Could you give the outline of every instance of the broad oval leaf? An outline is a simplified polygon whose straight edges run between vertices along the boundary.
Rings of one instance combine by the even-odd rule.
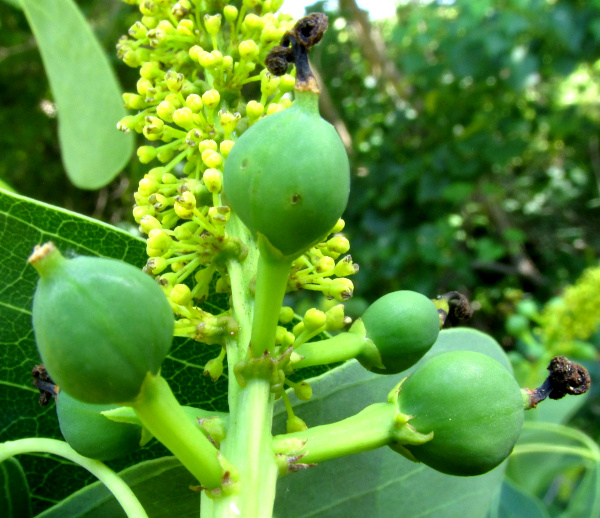
[[[88,24],[73,0],[21,0],[21,4],[37,41],[57,107],[59,137],[63,161],[69,178],[75,186],[84,189],[97,189],[109,183],[121,170],[131,157],[134,142],[133,135],[125,135],[116,129],[117,122],[126,115],[118,82],[104,52]]]
[[[31,505],[28,486],[24,471],[17,459],[13,458],[9,458],[0,464],[0,509],[3,510],[5,518],[27,518],[32,516]]]

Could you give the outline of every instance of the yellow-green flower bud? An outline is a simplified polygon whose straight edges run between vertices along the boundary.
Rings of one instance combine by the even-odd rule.
[[[149,29],[153,29],[157,26],[159,22],[158,18],[151,16],[142,16],[142,17],[141,21],[143,25]]]
[[[156,158],[162,163],[168,163],[173,158],[174,154],[174,150],[172,148],[169,148],[165,149],[161,149],[157,154]],[[165,128],[169,128],[167,125]]]
[[[139,3],[139,7],[140,13],[144,16],[155,16],[160,15],[160,7],[156,1],[150,0],[144,0]]]
[[[353,282],[346,278],[337,278],[332,280],[324,294],[329,297],[342,302],[349,300],[353,295],[354,287]]]
[[[223,9],[223,13],[225,18],[230,24],[234,23],[238,16],[238,8],[233,5],[226,5]]]
[[[326,330],[330,331],[339,330],[351,322],[350,318],[345,316],[345,310],[343,304],[339,304],[326,311]]]
[[[259,53],[259,48],[254,40],[245,40],[239,43],[238,49],[241,58],[249,61],[253,61],[257,57]]]
[[[220,123],[224,133],[227,136],[234,131],[237,125],[241,118],[241,114],[237,113],[232,113],[226,110],[220,110],[218,114]]]
[[[207,33],[212,36],[216,36],[220,31],[222,18],[221,14],[212,15],[206,14],[204,17],[204,22]]]
[[[163,252],[160,256],[167,252],[170,248],[172,244],[172,239],[164,230],[160,229],[154,229],[149,232],[149,236],[147,242],[147,247],[155,250],[159,250]]]
[[[243,23],[243,27],[249,32],[257,31],[262,30],[266,22],[260,17],[253,13],[249,13],[244,19]]]
[[[178,73],[173,70],[169,70],[165,75],[164,79],[170,92],[175,93],[181,90],[182,85],[184,80],[184,74]]]
[[[223,63],[223,57],[222,53],[217,50],[213,50],[212,52],[206,52],[202,54],[199,58],[199,63],[203,68],[210,69],[216,69],[221,67]]]
[[[293,388],[295,394],[298,399],[302,401],[307,401],[311,399],[312,395],[312,388],[307,382],[303,381],[302,382],[295,384]]]
[[[151,81],[147,79],[142,77],[137,81],[136,85],[136,89],[137,91],[141,96],[148,97],[148,91],[152,89],[154,89],[154,85]]]
[[[182,18],[188,14],[192,10],[192,6],[189,0],[179,0],[171,9],[172,14],[177,18]]]
[[[137,39],[142,39],[147,35],[148,29],[139,21],[137,21],[129,28],[128,33],[132,38]]]
[[[176,108],[173,104],[165,100],[158,104],[157,109],[157,115],[162,119],[167,122],[173,122],[173,114]]]
[[[231,210],[228,206],[214,206],[209,208],[208,215],[211,222],[215,225],[220,225],[222,226],[226,224],[230,218]]]
[[[244,7],[249,8],[253,8],[257,6],[262,1],[260,0],[243,0],[243,3]]]
[[[280,91],[283,93],[291,92],[293,89],[295,85],[295,77],[289,74],[285,74],[282,76],[280,76],[280,80],[279,87]]]
[[[206,139],[201,141],[198,145],[200,152],[207,150],[217,151],[218,147],[216,141],[212,139]]]
[[[188,52],[189,56],[193,61],[198,62],[203,54],[206,52],[203,48],[197,45],[195,45],[190,48]]]
[[[150,213],[143,215],[139,222],[141,232],[148,235],[152,230],[158,229],[162,229],[161,223]],[[154,211],[153,207],[149,205],[148,207],[152,208],[152,211]],[[135,215],[135,208],[134,210],[134,217]]]
[[[134,207],[133,212],[134,219],[139,225],[143,221],[145,217],[151,217],[157,213],[152,205],[140,205]],[[146,233],[148,232],[143,232]]]
[[[170,93],[166,95],[164,100],[168,102],[173,105],[175,109],[181,108],[182,106],[179,95],[175,93]]]
[[[335,236],[327,241],[326,245],[329,250],[338,254],[343,254],[348,252],[350,248],[350,244],[347,238],[343,236]]]
[[[267,115],[271,115],[280,111],[283,111],[285,108],[283,104],[276,103],[272,103],[268,105],[267,111]]]
[[[247,103],[246,110],[247,115],[250,121],[255,121],[263,115],[264,111],[264,105],[256,101],[251,101]]]
[[[334,270],[334,274],[339,277],[343,277],[357,273],[359,269],[358,265],[353,263],[351,255],[347,255],[341,260],[337,263]]]
[[[176,30],[179,35],[184,36],[193,36],[194,30],[195,29],[193,20],[187,19],[182,19],[178,24]]]
[[[287,419],[286,426],[287,433],[292,433],[304,431],[308,429],[306,423],[300,418],[295,415]]]
[[[288,331],[283,336],[281,342],[281,346],[284,350],[292,346],[296,338],[294,334],[293,333]]]
[[[294,311],[291,307],[287,306],[283,306],[280,310],[279,316],[279,320],[282,324],[286,324],[291,322],[293,320],[294,316]]]
[[[191,130],[194,126],[193,113],[190,108],[186,106],[175,110],[173,113],[173,122],[179,126],[187,130]]]
[[[204,171],[203,176],[203,181],[210,193],[220,193],[222,186],[222,176],[220,171],[213,168],[209,168]]]
[[[207,167],[212,168],[217,168],[221,166],[223,162],[223,158],[219,153],[210,149],[206,149],[206,150],[202,152],[201,157],[203,162]]]
[[[186,206],[176,201],[173,207],[176,214],[179,218],[184,219],[191,219],[193,216],[193,209]]]
[[[267,23],[262,30],[260,37],[261,44],[266,45],[270,45],[280,41],[285,31],[271,23]]]
[[[186,305],[191,302],[192,298],[192,294],[190,289],[187,285],[183,284],[176,284],[173,288],[171,292],[169,297],[172,302],[178,305]]]
[[[333,258],[326,256],[319,258],[316,264],[316,268],[317,272],[321,273],[325,273],[332,272],[335,267],[335,262]]]
[[[264,97],[267,98],[273,95],[277,91],[280,82],[280,78],[271,74],[265,69],[265,70],[260,73],[261,79],[261,92]]]
[[[140,162],[146,164],[153,160],[156,156],[158,152],[158,149],[151,146],[140,146],[137,151],[138,158]]]
[[[179,179],[173,174],[169,172],[168,173],[164,173],[161,177],[161,182],[164,184],[172,185],[177,184],[179,183]]]
[[[191,238],[195,235],[199,227],[198,223],[191,221],[179,225],[174,229],[174,233],[175,237],[178,241],[183,241],[187,240]]]
[[[162,137],[163,133],[164,122],[160,118],[151,116],[147,116],[145,119],[146,123],[143,129],[143,133],[145,137],[149,140],[153,141],[158,140]]]
[[[228,140],[223,140],[219,145],[219,149],[221,154],[225,159],[228,156],[235,143],[234,141]]]
[[[137,125],[136,122],[136,117],[132,116],[126,116],[120,120],[117,124],[117,129],[122,132],[128,134],[132,130],[136,130]]]
[[[202,94],[202,101],[207,108],[212,109],[216,108],[220,102],[220,94],[216,89],[212,89],[207,91]]]
[[[335,234],[341,232],[345,227],[345,222],[341,217],[333,228],[330,233],[333,234]]]
[[[157,275],[161,273],[165,270],[168,264],[165,258],[161,257],[152,257],[148,259],[145,267],[143,269],[146,273],[150,273],[153,275]]]
[[[186,208],[191,209],[196,208],[196,199],[192,192],[188,191],[184,191],[180,195],[176,197],[176,202]]]
[[[132,110],[141,110],[147,107],[147,103],[145,101],[143,97],[137,94],[129,93],[123,93],[122,96],[124,103],[125,108]]]
[[[149,196],[154,193],[157,192],[160,186],[158,182],[153,178],[145,176],[140,181],[138,185],[138,193],[144,196]]]
[[[159,67],[158,63],[152,61],[143,63],[140,69],[140,76],[146,79],[151,80],[165,77],[164,76],[164,72]]]
[[[191,94],[186,97],[185,103],[187,107],[194,113],[198,113],[203,107],[203,103],[201,97],[197,94]]]
[[[311,333],[325,326],[326,320],[326,315],[324,312],[314,308],[310,308],[305,314],[303,318],[304,327],[306,331]]]
[[[209,377],[215,382],[220,378],[223,373],[224,368],[223,366],[223,362],[220,357],[211,359],[207,362],[204,368],[204,375]]]
[[[163,195],[159,193],[153,193],[149,198],[150,202],[154,205],[154,207],[157,211],[161,211],[167,208],[170,204],[169,200]]]

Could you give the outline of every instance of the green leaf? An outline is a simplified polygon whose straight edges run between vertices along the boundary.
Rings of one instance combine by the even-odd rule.
[[[140,267],[146,263],[145,244],[143,240],[114,227],[77,214],[0,190],[0,250],[3,259],[0,263],[0,275],[3,281],[0,287],[0,369],[0,399],[3,403],[0,415],[0,442],[27,437],[42,437],[61,438],[53,403],[42,408],[38,403],[38,393],[32,385],[31,369],[40,362],[31,325],[31,306],[37,279],[36,271],[26,262],[35,245],[51,240],[66,254],[96,255],[115,258]],[[176,338],[161,373],[170,383],[181,404],[216,410],[227,410],[226,378],[213,383],[203,376],[203,367],[207,360],[218,354],[218,348]],[[66,461],[38,456],[21,456],[20,460],[28,477],[31,489],[34,514],[38,513],[94,479],[84,470],[76,468]],[[149,445],[128,457],[107,463],[114,469],[120,470],[138,461],[163,456],[169,452],[154,440]],[[222,300],[214,302],[222,308]]]
[[[549,518],[549,514],[541,501],[533,496],[525,492],[520,488],[505,477],[499,496],[499,504],[497,509],[490,513],[489,518]]]
[[[561,425],[542,422],[526,422],[521,436],[509,461],[507,475],[525,491],[540,498],[548,498],[548,488],[552,486],[556,489],[551,494],[557,496],[560,492],[558,485],[567,480],[565,472],[575,473],[585,471],[579,485],[576,495],[571,498],[566,516],[597,516],[600,512],[600,449],[594,441],[578,430]],[[579,504],[585,502],[585,509],[596,510],[590,514],[579,512],[583,508]]]
[[[17,9],[21,9],[21,5],[20,0],[2,0],[3,2],[8,4],[12,6]]]
[[[0,463],[0,509],[4,510],[4,516],[7,518],[27,518],[32,516],[29,494],[29,489],[24,471],[17,459],[12,458]]]
[[[103,50],[80,11],[72,0],[20,0],[39,47],[58,110],[59,136],[63,160],[68,176],[74,185],[83,189],[97,189],[109,183],[121,170],[130,158],[133,150],[133,136],[124,134],[116,130],[116,124],[126,114],[121,97],[121,91],[114,73]]]
[[[120,472],[121,477],[132,489],[150,518],[195,518],[199,515],[200,493],[190,490],[189,486],[198,483],[175,457],[164,457],[159,459],[143,462]],[[82,518],[118,518],[126,516],[116,500],[103,484],[97,482],[87,486],[41,514],[36,518]]]
[[[453,477],[439,473],[424,465],[410,462],[386,447],[378,450],[332,460],[280,479],[277,490],[276,516],[280,518],[333,518],[351,516],[371,516],[375,518],[395,518],[399,516],[442,516],[446,518],[474,518],[485,517],[503,480],[504,464],[484,475],[476,477]],[[295,404],[295,412],[311,426],[333,422],[354,414],[373,402],[384,401],[389,391],[415,367],[399,375],[383,376],[368,372],[355,361],[351,361],[310,381],[313,388],[313,398],[307,402],[299,402],[291,393],[290,398]],[[489,336],[474,330],[458,328],[442,332],[437,342],[424,359],[448,350],[473,350],[485,353],[500,361],[505,368],[511,369],[509,361],[499,345]],[[275,433],[282,433],[285,428],[285,410],[282,403],[277,409],[275,421]]]

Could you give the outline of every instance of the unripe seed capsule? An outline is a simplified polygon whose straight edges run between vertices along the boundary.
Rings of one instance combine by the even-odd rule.
[[[134,266],[113,259],[80,256],[73,259],[65,259],[51,242],[35,249],[29,261],[40,274],[33,303],[33,327],[39,352],[51,378],[71,396],[88,403],[127,403],[135,400],[148,374],[157,375],[170,347],[174,328],[174,318],[169,303],[153,279]]]

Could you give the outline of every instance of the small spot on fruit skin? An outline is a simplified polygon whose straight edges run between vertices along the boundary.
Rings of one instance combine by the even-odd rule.
[[[293,205],[297,204],[300,200],[301,199],[301,195],[299,194],[294,194],[292,197],[291,202]]]
[[[241,165],[241,169],[246,169],[248,165],[248,159],[246,158],[242,161]]]

